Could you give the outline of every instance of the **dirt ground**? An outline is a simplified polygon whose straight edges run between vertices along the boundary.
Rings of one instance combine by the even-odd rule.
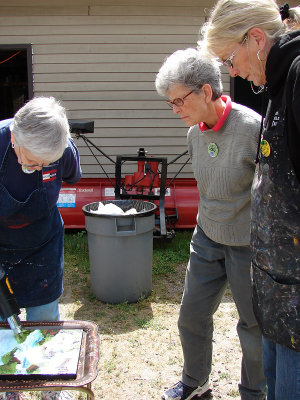
[[[160,399],[164,389],[177,382],[180,378],[183,362],[177,327],[177,319],[182,292],[186,265],[179,265],[171,276],[154,278],[153,287],[153,292],[150,297],[135,304],[107,305],[97,300],[91,295],[90,282],[79,276],[76,286],[73,281],[65,278],[65,290],[60,307],[62,319],[92,320],[98,324],[100,337],[100,348],[99,371],[97,379],[93,382],[92,387],[96,399],[111,400],[119,399],[140,400]],[[227,291],[216,314],[215,320],[213,370],[210,377],[211,381],[212,392],[204,398],[211,399],[235,400],[239,398],[238,385],[240,373],[241,355],[236,329],[237,319],[236,309],[229,291]]]

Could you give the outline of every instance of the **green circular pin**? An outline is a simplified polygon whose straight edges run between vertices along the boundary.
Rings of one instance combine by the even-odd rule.
[[[210,143],[208,146],[208,152],[209,156],[214,158],[215,157],[217,156],[219,151],[218,146],[214,143]]]

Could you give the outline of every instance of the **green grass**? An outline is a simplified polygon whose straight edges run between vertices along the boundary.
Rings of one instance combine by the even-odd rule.
[[[179,231],[171,241],[165,241],[162,239],[154,239],[153,246],[153,275],[172,274],[176,265],[187,262],[189,257],[189,247],[192,231]],[[72,276],[76,281],[76,275],[79,271],[84,274],[89,274],[88,241],[86,230],[73,233],[68,231],[65,235],[65,260],[69,267],[71,266],[73,272]]]
[[[82,231],[74,233],[69,232],[65,234],[64,246],[65,260],[66,264],[70,267],[74,273],[72,278],[75,278],[76,274],[80,269],[81,274],[82,273],[88,274],[89,272],[88,242],[87,234],[86,231]]]
[[[166,274],[174,272],[175,266],[181,263],[186,263],[189,258],[189,247],[192,234],[192,231],[181,231],[176,233],[176,236],[170,241],[165,241],[157,239],[154,240],[153,259],[153,274],[156,275]]]

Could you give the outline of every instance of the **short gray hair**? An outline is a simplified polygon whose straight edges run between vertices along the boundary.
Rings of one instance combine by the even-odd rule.
[[[208,84],[211,86],[213,95],[212,98],[214,100],[218,99],[222,94],[223,89],[220,70],[218,63],[213,59],[205,57],[197,50],[193,48],[189,48],[182,50],[178,50],[166,58],[157,75],[155,83],[156,89],[159,95],[166,96],[170,86],[174,84],[181,84],[199,93],[201,88],[204,84]]]
[[[68,139],[70,136],[70,130],[68,121],[66,115],[65,109],[54,97],[36,97],[28,102],[20,109],[15,114],[10,128],[15,138],[16,145],[24,147],[35,156],[43,160],[50,162],[58,160],[62,155],[68,144]]]
[[[218,56],[223,53],[224,49],[236,43],[241,43],[251,28],[258,27],[262,29],[270,41],[274,42],[279,39],[286,29],[282,21],[278,5],[275,0],[219,0],[212,11],[208,21],[203,26],[201,30],[202,39],[198,41],[198,49],[213,56]]]

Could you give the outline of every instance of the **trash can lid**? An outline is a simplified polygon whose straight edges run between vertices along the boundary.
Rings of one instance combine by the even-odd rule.
[[[99,202],[95,202],[84,205],[82,208],[83,213],[88,216],[101,217],[109,217],[107,218],[115,217],[128,218],[133,216],[136,217],[144,217],[152,215],[157,207],[155,204],[147,201],[139,200],[131,199],[133,200],[107,200]],[[100,203],[104,205],[109,204],[113,204],[121,208],[125,212],[133,208],[138,212],[135,214],[126,214],[128,215],[122,214],[118,215],[112,214],[98,214],[91,211],[97,211]]]

